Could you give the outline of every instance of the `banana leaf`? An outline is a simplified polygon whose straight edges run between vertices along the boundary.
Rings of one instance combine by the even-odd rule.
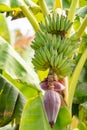
[[[19,7],[25,4],[29,6],[27,7],[30,7],[33,12],[38,11],[36,12],[41,11],[40,7],[35,3],[30,0],[0,0],[0,12],[4,12],[15,11],[21,11]]]
[[[11,41],[10,33],[6,20],[5,16],[2,14],[0,14],[0,36],[1,36],[7,41],[10,43]]]
[[[1,127],[7,124],[13,120],[15,119],[16,123],[19,124],[21,116],[22,111],[25,103],[26,101],[26,99],[19,90],[8,81],[1,75],[0,76],[0,127]]]
[[[65,7],[65,9],[70,7],[70,5],[72,1],[73,0],[62,0],[62,5],[64,9]],[[79,7],[82,7],[87,5],[87,0],[79,0]]]
[[[27,129],[32,130],[51,130],[51,129],[46,118],[46,116],[44,112],[43,107],[42,101],[40,96],[38,96],[34,98],[29,100],[25,105],[22,115],[20,126],[19,130],[29,130]]]
[[[81,104],[80,103],[79,110],[79,116],[80,120],[84,121],[86,124],[87,118],[87,101],[85,102]]]
[[[33,68],[29,67],[30,66],[25,63],[25,62],[20,56],[12,47],[12,46],[7,43],[4,39],[0,37],[0,69],[4,70],[4,71],[14,79],[16,80],[20,80],[20,82],[24,83],[33,88],[39,91],[41,90],[39,86],[39,82],[40,82],[38,77]]]
[[[87,5],[85,6],[80,8],[76,10],[76,15],[78,15],[80,17],[84,18],[87,14]]]
[[[66,128],[66,126],[70,124],[72,120],[70,114],[70,113],[67,107],[66,106],[62,106],[60,109],[57,119],[56,124],[54,126],[53,130],[61,130],[65,128]]]

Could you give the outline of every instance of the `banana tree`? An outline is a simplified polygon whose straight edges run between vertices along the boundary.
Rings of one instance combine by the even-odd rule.
[[[7,129],[24,130],[52,130],[86,130],[87,128],[87,81],[86,77],[87,71],[87,65],[86,61],[87,57],[87,44],[86,46],[87,38],[87,33],[86,29],[87,23],[87,18],[86,14],[87,4],[84,0],[71,0],[57,0],[53,1],[35,0],[1,0],[0,3],[0,65],[0,124],[1,130]],[[35,32],[35,37],[30,47],[34,54],[31,61],[32,66],[25,62],[25,61],[12,46],[11,35],[6,20],[6,16],[10,16],[14,19],[22,17],[26,17],[31,24]]]

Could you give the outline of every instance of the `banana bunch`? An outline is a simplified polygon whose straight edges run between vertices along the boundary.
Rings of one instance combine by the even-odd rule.
[[[68,56],[72,55],[72,54],[74,50],[77,46],[78,39],[77,39],[76,35],[73,35],[69,38],[61,38],[60,34],[58,37],[56,34],[41,33],[43,32],[39,31],[36,33],[36,37],[32,43],[31,47],[36,51],[39,49],[45,47],[43,46],[47,46],[47,47],[50,51],[50,47],[53,46],[53,48],[57,50],[59,54],[60,53],[63,51],[64,55]]]
[[[60,77],[62,78],[63,77],[69,74],[70,74],[71,69],[71,65],[72,61],[71,59],[74,51],[76,48],[77,41],[74,37],[76,36],[72,36],[71,38],[65,38],[61,39],[61,36],[57,36],[55,33],[54,35],[50,34],[50,35],[46,33],[41,34],[43,33],[42,32],[39,31],[39,33],[36,33],[40,35],[36,35],[36,37],[32,45],[33,49],[34,47],[35,53],[33,60],[32,58],[32,63],[33,63],[36,70],[40,70],[44,71],[50,68],[52,68],[55,73]],[[39,36],[42,35],[42,37]],[[44,38],[43,35],[43,34],[44,34]],[[42,42],[43,40],[43,44]]]
[[[39,31],[37,32],[36,33],[36,37],[32,43],[31,47],[35,50],[36,50],[42,47],[46,44],[50,43],[52,38],[52,36],[49,36],[51,35],[46,33],[45,35],[43,32]]]
[[[56,34],[61,35],[62,32],[62,34],[66,34],[66,33],[71,26],[72,24],[66,17],[62,15],[60,17],[58,13],[51,13],[53,14],[49,14],[46,18],[45,16],[45,26],[42,22],[40,25],[40,26],[42,30],[42,31],[47,32],[52,34]]]
[[[72,35],[70,38],[62,37],[61,35],[68,30],[72,23],[69,21],[63,16],[61,15],[60,17],[59,15],[54,13],[55,14],[51,14],[45,18],[45,25],[41,23],[40,25],[41,27],[41,31],[40,29],[37,33],[36,31],[36,36],[31,46],[35,50],[34,59],[33,57],[32,62],[36,70],[39,70],[44,71],[50,68],[56,73],[58,77],[62,78],[70,74],[71,72],[71,66],[73,62],[73,54],[76,48],[77,48],[77,44],[78,40],[76,35]]]

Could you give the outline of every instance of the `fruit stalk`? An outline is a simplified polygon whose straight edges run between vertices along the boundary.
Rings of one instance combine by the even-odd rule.
[[[72,103],[75,90],[79,77],[82,69],[87,58],[87,48],[86,48],[81,57],[72,75],[69,85],[69,107],[71,112],[72,107]]]
[[[73,22],[75,13],[76,8],[79,2],[79,0],[72,0],[72,1],[68,15],[68,21],[69,19],[72,23]],[[71,27],[68,31],[67,36],[69,36],[71,31]]]
[[[63,90],[64,96],[64,100],[68,106],[68,100],[69,96],[68,89],[68,77],[65,77],[64,79],[65,89]]]
[[[87,14],[83,21],[77,32],[78,39],[79,38],[80,38],[84,32],[85,29],[87,25]]]
[[[79,2],[79,0],[72,0],[72,1],[68,15],[68,21],[69,19],[72,23],[73,22],[75,13],[76,8]]]
[[[55,0],[54,5],[54,9],[58,8],[62,8],[62,0]]]
[[[31,24],[34,30],[36,31],[40,30],[39,24],[38,23],[35,17],[31,11],[32,10],[28,9],[28,8],[25,3],[24,5],[20,6],[21,9],[24,14],[27,18]]]
[[[45,16],[49,14],[49,11],[47,6],[45,0],[38,0],[40,6],[43,13],[44,16],[45,14]]]

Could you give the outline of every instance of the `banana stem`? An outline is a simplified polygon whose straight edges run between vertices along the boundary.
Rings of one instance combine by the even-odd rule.
[[[65,88],[63,92],[64,92],[64,100],[68,106],[68,97],[69,99],[68,90],[68,77],[66,77],[64,78]]]
[[[40,6],[42,11],[43,15],[45,15],[45,16],[49,14],[49,11],[46,3],[45,0],[38,0]]]
[[[73,98],[75,90],[78,80],[79,77],[82,69],[87,58],[87,47],[86,49],[82,55],[75,69],[71,78],[71,80],[69,86],[69,106],[71,112]]]
[[[56,0],[54,1],[54,5],[53,9],[55,10],[57,8],[62,8],[62,0]]]
[[[77,32],[77,35],[79,39],[82,35],[87,25],[87,14],[83,21]]]
[[[72,23],[73,22],[75,13],[76,8],[79,2],[79,0],[72,0],[72,1],[68,15],[68,21],[69,19]]]
[[[79,0],[72,0],[72,1],[68,15],[68,21],[69,19],[72,23],[73,22],[75,14],[75,11],[77,6],[79,2]],[[70,35],[72,27],[71,27],[68,32],[67,35],[68,37]]]
[[[34,30],[37,31],[40,29],[39,25],[35,17],[31,11],[32,10],[28,9],[29,8],[25,5],[21,6],[20,7],[24,14],[27,18],[31,24]]]

